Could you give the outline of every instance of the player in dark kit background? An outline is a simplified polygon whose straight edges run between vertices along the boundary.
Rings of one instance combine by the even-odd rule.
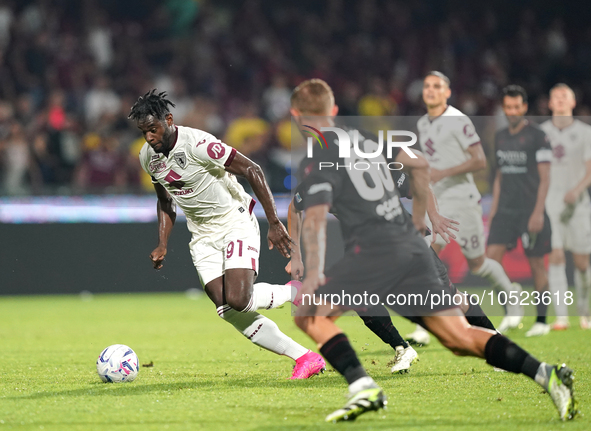
[[[527,94],[521,86],[509,85],[503,91],[503,109],[510,125],[496,133],[495,150],[497,170],[493,190],[493,201],[489,215],[490,223],[487,256],[501,263],[505,252],[515,247],[520,236],[531,269],[535,288],[540,300],[537,306],[537,321],[525,335],[529,337],[546,335],[551,329],[546,322],[547,306],[542,299],[542,294],[548,290],[548,278],[543,256],[551,252],[551,228],[549,219],[545,211],[545,203],[550,181],[550,163],[552,156],[551,144],[544,133],[538,126],[523,118],[527,111]]]
[[[410,176],[413,199],[412,219],[400,208],[399,195],[388,170],[384,170],[381,179],[370,184],[367,176],[345,170],[320,169],[318,164],[313,164],[306,177],[305,214],[303,228],[303,242],[306,255],[306,274],[298,296],[361,291],[378,295],[382,303],[388,303],[388,294],[423,294],[436,291],[441,294],[447,289],[438,278],[430,251],[421,235],[425,230],[425,216],[429,183],[429,167],[423,157],[412,158],[402,150],[396,157]],[[572,419],[577,412],[572,390],[572,371],[564,365],[552,366],[537,360],[506,337],[493,331],[471,326],[459,308],[423,306],[416,304],[406,307],[390,306],[401,314],[419,316],[425,326],[446,347],[458,355],[469,355],[483,358],[491,365],[516,373],[522,373],[533,379],[549,393],[562,419]],[[346,335],[333,323],[345,309],[330,302],[317,305],[303,303],[297,310],[296,324],[317,343],[323,356],[349,383],[349,399],[344,407],[327,416],[326,421],[352,420],[363,413],[383,407],[386,401],[383,392],[362,366]],[[338,112],[331,89],[324,81],[316,79],[299,84],[292,96],[292,114],[300,127],[307,124],[318,129],[333,125],[333,118]],[[324,261],[326,246],[326,217],[330,208],[338,215],[347,249],[344,257],[325,274]],[[339,159],[337,140],[331,140],[334,146],[314,153],[314,161],[345,164],[350,160]],[[363,152],[374,150],[371,142],[363,141]],[[369,176],[376,179],[377,168]],[[374,189],[370,197],[368,189]],[[307,123],[301,122],[304,115]]]
[[[370,308],[359,316],[367,327],[379,337],[385,343],[391,346],[397,354],[392,362],[391,373],[408,371],[409,367],[419,358],[416,352],[401,336],[392,321],[389,313],[384,305],[378,304]],[[289,207],[288,226],[288,231],[294,242],[290,261],[286,267],[286,271],[292,275],[292,284],[297,283],[304,273],[304,269],[300,247],[301,218],[306,204],[304,200],[309,185],[304,181],[298,184]],[[496,330],[494,326],[478,304],[478,299],[470,301],[467,293],[458,291],[449,278],[446,266],[439,258],[436,252],[431,247],[431,252],[437,269],[438,275],[444,286],[450,286],[452,292],[465,296],[460,307],[471,325]],[[446,243],[456,237],[450,230],[458,230],[453,226],[455,222],[442,216],[438,213],[435,197],[429,188],[429,218]],[[390,172],[401,197],[411,199],[410,182],[408,176],[400,170]],[[302,165],[298,169],[298,173],[305,172],[310,160],[304,159]],[[361,135],[377,142],[377,137],[364,131],[360,131]],[[427,231],[425,241],[430,244],[436,237]],[[407,212],[404,206],[402,211]],[[408,318],[414,320],[412,316]]]

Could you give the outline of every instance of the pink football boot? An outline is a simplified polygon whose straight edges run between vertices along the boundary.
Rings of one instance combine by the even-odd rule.
[[[308,352],[296,360],[296,364],[294,368],[292,376],[290,379],[306,379],[325,371],[326,364],[323,358],[318,354],[308,350]]]

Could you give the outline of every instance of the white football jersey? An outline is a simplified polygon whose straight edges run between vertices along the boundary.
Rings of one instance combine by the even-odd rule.
[[[480,143],[480,139],[470,118],[454,107],[448,106],[442,115],[431,120],[427,114],[421,117],[418,121],[417,126],[419,134],[419,141],[423,152],[431,167],[440,170],[451,168],[459,165],[467,161],[472,157],[467,149],[472,145]],[[434,194],[439,199],[474,199],[479,200],[481,196],[474,182],[472,173],[465,173],[442,179],[433,185]]]
[[[212,135],[200,130],[178,125],[177,141],[167,157],[161,153],[156,153],[146,141],[140,152],[140,162],[143,169],[151,176],[153,181],[164,186],[174,201],[183,211],[187,218],[188,226],[191,231],[211,221],[217,224],[213,219],[228,215],[234,210],[251,211],[255,201],[247,194],[233,175],[225,171],[225,167],[230,165],[236,153],[235,149],[221,142]]]
[[[575,119],[572,124],[562,129],[555,126],[551,120],[542,123],[540,127],[546,134],[552,146],[552,156],[550,176],[550,185],[546,201],[547,205],[560,205],[566,193],[571,190],[583,179],[586,174],[585,162],[591,159],[591,126]],[[586,190],[583,194],[582,203],[589,204],[589,196]]]

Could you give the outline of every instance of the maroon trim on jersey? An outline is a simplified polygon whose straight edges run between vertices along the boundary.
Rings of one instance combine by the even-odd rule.
[[[256,200],[252,199],[250,204],[249,207],[249,214],[252,214],[252,212],[256,204]]]
[[[256,260],[253,258],[251,258],[251,260],[252,270],[256,272]]]
[[[432,118],[432,120],[427,114],[427,117],[430,123],[431,123],[437,119],[443,116],[447,111],[450,107],[452,105],[447,105],[446,109],[438,116]]]
[[[224,167],[229,167],[232,162],[237,152],[235,148],[232,148],[231,152],[226,161],[224,164]]]
[[[475,145],[481,144],[481,141],[476,141],[478,142],[475,142],[469,145],[469,147],[471,147]]]

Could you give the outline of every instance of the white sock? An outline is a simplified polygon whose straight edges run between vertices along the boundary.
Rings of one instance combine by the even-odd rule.
[[[309,351],[281,332],[275,322],[260,314],[255,312],[240,312],[233,309],[226,304],[217,308],[218,315],[223,319],[231,324],[246,337],[255,344],[261,347],[280,355],[284,355],[296,360]]]
[[[283,285],[275,285],[261,282],[253,284],[253,291],[249,305],[241,312],[249,312],[261,309],[271,309],[276,308],[291,300],[291,286]]]
[[[427,330],[426,330],[421,326],[417,324],[416,325],[415,332],[420,332],[429,334]]]
[[[492,259],[485,257],[484,263],[481,266],[477,271],[473,272],[474,275],[477,275],[486,279],[491,283],[494,288],[499,288],[503,290],[508,293],[514,290],[511,282],[500,263]]]
[[[587,268],[586,272],[575,270],[575,286],[577,297],[577,309],[579,316],[585,317],[589,317],[589,301],[591,286],[591,268]]]
[[[557,317],[568,318],[568,307],[565,303],[565,295],[568,290],[568,283],[566,273],[566,264],[549,264],[548,277],[549,289],[552,295],[552,302]]]
[[[368,376],[366,376],[358,379],[349,385],[349,394],[355,394],[360,391],[371,388],[377,388],[378,386],[372,378]]]

